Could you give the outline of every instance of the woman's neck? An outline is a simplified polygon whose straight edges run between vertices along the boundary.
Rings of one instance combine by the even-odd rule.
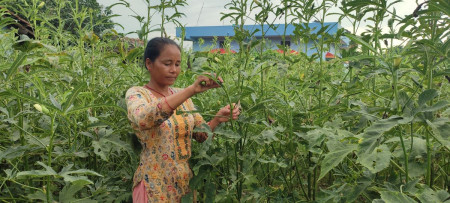
[[[150,80],[146,85],[152,89],[150,90],[156,91],[156,93],[162,94],[164,94],[160,96],[166,96],[170,95],[170,93],[169,86],[163,85],[165,86],[159,85],[156,83],[152,82],[152,80]]]

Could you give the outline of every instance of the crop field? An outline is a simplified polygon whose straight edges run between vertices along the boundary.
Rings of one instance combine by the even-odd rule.
[[[190,188],[195,191],[198,202],[433,202],[450,202],[450,79],[449,58],[450,2],[446,0],[431,0],[418,4],[407,16],[399,16],[394,9],[398,1],[376,0],[284,0],[230,0],[221,19],[235,25],[235,36],[225,39],[224,47],[229,50],[231,41],[237,42],[240,48],[237,53],[220,54],[210,52],[214,47],[203,46],[204,51],[194,52],[182,44],[182,71],[174,87],[185,87],[191,84],[197,75],[207,72],[219,75],[225,80],[221,87],[192,97],[196,106],[206,120],[212,118],[220,107],[240,101],[242,111],[239,119],[221,124],[204,143],[194,142],[190,162],[194,176],[190,182]],[[98,16],[87,0],[0,0],[0,109],[0,202],[131,202],[133,175],[138,165],[140,149],[127,118],[125,92],[132,86],[142,86],[150,80],[142,58],[149,32],[167,36],[165,27],[169,25],[183,26],[179,21],[187,16],[173,10],[189,6],[184,0],[145,1],[149,4],[147,16],[135,16],[143,28],[135,32],[141,41],[131,40],[113,29],[111,18],[115,15]],[[274,18],[295,26],[294,39],[299,42],[312,41],[317,54],[289,54],[288,46],[279,46],[285,53],[278,53],[267,49],[267,41],[244,29],[244,25],[272,25]],[[323,25],[330,14],[351,23],[353,27],[330,36],[324,29],[313,30],[303,23],[315,21]],[[326,62],[321,56],[334,44],[339,44],[343,37],[350,40],[349,46],[341,49],[338,58]],[[17,25],[17,16],[27,21],[33,35],[26,35]],[[193,202],[193,193],[183,197],[182,202]],[[111,6],[130,6],[123,0]],[[367,28],[358,27],[362,22],[370,24]],[[340,12],[330,12],[336,6]],[[249,17],[250,9],[257,12]]]

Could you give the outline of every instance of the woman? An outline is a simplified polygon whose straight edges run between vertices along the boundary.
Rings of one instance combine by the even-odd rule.
[[[196,113],[191,114],[175,112],[193,111],[195,108],[190,98],[194,95],[219,86],[214,80],[204,76],[199,76],[193,84],[184,89],[171,88],[180,72],[181,57],[180,48],[174,41],[166,38],[154,38],[148,42],[144,55],[146,67],[150,75],[150,81],[143,87],[139,86],[131,87],[126,94],[126,99],[129,119],[133,128],[143,147],[140,157],[140,162],[134,176],[133,193],[133,202],[180,202],[182,196],[189,192],[189,179],[193,176],[188,164],[191,153],[191,137],[202,143],[207,138],[207,134],[194,132],[194,128],[198,128],[205,122],[200,114]],[[229,105],[218,111],[216,115],[208,124],[212,131],[218,124],[228,121],[230,117],[237,120],[239,113],[239,109],[235,107],[232,113]]]

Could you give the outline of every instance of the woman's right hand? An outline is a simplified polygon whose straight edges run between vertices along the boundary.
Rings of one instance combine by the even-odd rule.
[[[209,77],[204,75],[199,75],[201,76],[198,76],[195,82],[191,85],[193,89],[195,94],[200,93],[213,88],[217,88],[221,86],[218,82],[220,83],[223,83],[223,81],[221,77],[218,77],[217,76],[218,83],[213,79]]]

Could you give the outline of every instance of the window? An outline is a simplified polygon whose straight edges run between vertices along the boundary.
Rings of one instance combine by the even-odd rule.
[[[224,48],[224,41],[219,41],[219,48]]]
[[[280,43],[281,45],[285,45],[289,47],[290,47],[291,43],[290,45],[290,41],[284,41],[284,44],[283,41],[281,41]]]

